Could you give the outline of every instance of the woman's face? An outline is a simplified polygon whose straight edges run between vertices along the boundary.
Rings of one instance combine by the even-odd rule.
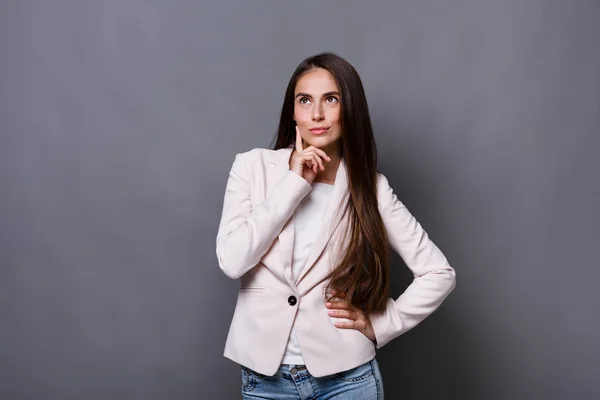
[[[305,148],[311,145],[331,153],[337,152],[341,135],[340,124],[340,102],[341,98],[337,84],[334,78],[327,70],[318,68],[305,73],[297,82],[294,94],[294,119],[299,127],[300,133],[305,143]]]

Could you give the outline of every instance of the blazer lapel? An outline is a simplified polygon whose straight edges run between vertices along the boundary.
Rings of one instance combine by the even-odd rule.
[[[344,161],[342,158],[337,171],[334,185],[333,192],[322,217],[322,223],[319,229],[311,250],[310,254],[305,265],[300,274],[295,281],[296,285],[301,281],[310,270],[322,253],[338,225],[340,221],[341,213],[335,213],[339,210],[341,211],[345,205],[342,201],[348,186],[347,177],[347,173]],[[292,244],[293,246],[293,237]]]
[[[292,260],[294,240],[294,216],[292,215],[283,228],[278,237],[280,249],[281,257],[284,267],[284,277],[291,287],[295,287],[295,284],[292,271]],[[273,154],[272,164],[276,171],[275,183],[278,183],[286,175],[289,170],[289,159],[293,150],[293,147],[280,149]]]
[[[299,282],[303,279],[313,266],[327,245],[333,233],[339,224],[341,215],[335,213],[339,209],[343,209],[344,204],[341,203],[348,187],[347,176],[347,172],[344,160],[342,159],[337,170],[332,195],[327,207],[322,216],[321,220],[323,221],[318,231],[309,256],[299,276],[294,279],[292,271],[292,262],[294,243],[294,216],[293,214],[284,226],[278,237],[284,269],[285,278],[291,287],[296,287]],[[272,164],[276,171],[275,183],[281,180],[289,170],[289,160],[293,147],[280,149],[273,154]]]

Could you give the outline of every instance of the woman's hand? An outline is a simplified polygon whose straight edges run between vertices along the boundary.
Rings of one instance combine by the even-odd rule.
[[[296,173],[310,183],[312,183],[316,176],[320,168],[322,172],[325,168],[322,160],[331,161],[330,157],[323,151],[313,146],[310,146],[303,150],[303,142],[298,128],[296,125],[296,144],[294,152],[290,159],[290,170]]]
[[[345,300],[343,295],[339,294],[336,296],[335,291],[331,294],[335,296],[341,300],[326,302],[326,307],[330,310],[328,314],[333,317],[349,319],[351,321],[337,322],[336,321],[335,326],[342,329],[355,329],[359,331],[374,343],[376,339],[374,331],[371,322],[364,314],[361,310],[354,307]]]

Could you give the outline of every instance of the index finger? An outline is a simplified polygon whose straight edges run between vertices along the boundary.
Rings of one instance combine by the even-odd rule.
[[[303,142],[298,126],[295,127],[296,131],[296,151],[300,152],[304,150],[303,147]]]
[[[339,300],[341,301],[331,301],[326,303],[327,307],[331,309],[346,309],[350,310],[351,307],[350,306],[347,301],[343,300]]]

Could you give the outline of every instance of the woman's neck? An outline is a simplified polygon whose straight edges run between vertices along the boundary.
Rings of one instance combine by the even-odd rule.
[[[327,153],[331,160],[323,163],[325,169],[323,171],[319,170],[313,182],[319,182],[331,184],[334,184],[338,168],[341,161],[341,155],[336,153],[337,154],[331,154]]]

